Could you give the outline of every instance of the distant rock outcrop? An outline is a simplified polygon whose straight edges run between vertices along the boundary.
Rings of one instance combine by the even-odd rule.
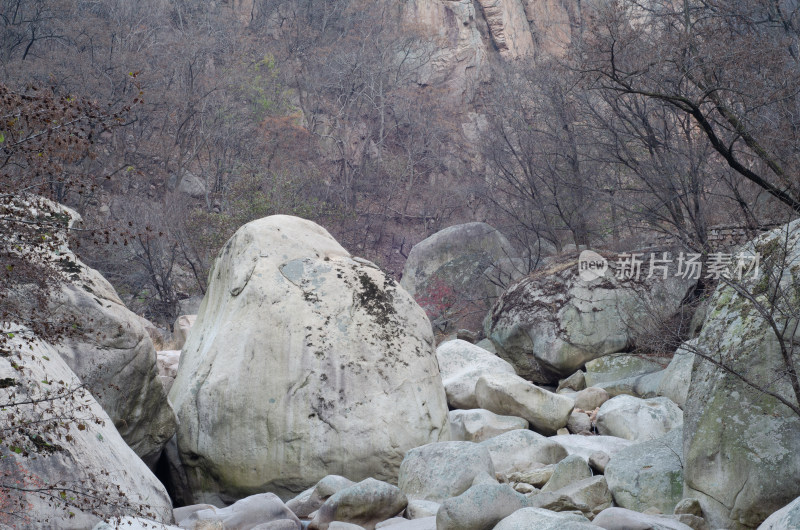
[[[148,465],[154,465],[164,445],[175,433],[176,418],[166,399],[166,393],[157,370],[155,348],[142,319],[129,310],[120,299],[112,285],[98,272],[80,261],[65,244],[58,250],[57,263],[65,277],[56,291],[48,294],[45,307],[39,307],[39,300],[29,298],[23,286],[8,295],[20,298],[19,305],[35,316],[47,311],[54,322],[71,326],[75,331],[67,334],[63,341],[54,346],[68,366],[87,386],[110,417],[124,439]],[[43,199],[34,198],[35,207],[68,217],[70,226],[80,222],[80,215],[70,209]]]
[[[418,84],[444,85],[459,103],[470,100],[478,83],[485,80],[489,72],[488,63],[492,54],[498,54],[502,59],[512,60],[527,57],[562,54],[571,40],[574,29],[580,26],[580,8],[571,3],[560,0],[439,0],[414,0],[403,3],[404,22],[412,26],[418,25],[438,39],[438,50],[423,70]]]
[[[180,366],[170,396],[180,419],[177,444],[194,502],[228,501],[267,490],[285,497],[299,493],[329,474],[340,474],[357,481],[369,477],[393,482],[406,451],[426,443],[449,439],[446,399],[434,351],[430,322],[409,294],[370,262],[350,256],[321,226],[295,217],[273,216],[244,225],[225,245],[213,268],[207,293],[182,352]]]

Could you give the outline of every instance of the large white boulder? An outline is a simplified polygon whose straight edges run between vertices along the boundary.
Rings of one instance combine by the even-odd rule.
[[[775,512],[771,515],[759,526],[757,530],[781,530],[793,528],[800,528],[800,498],[793,501],[786,506]]]
[[[450,431],[452,440],[459,440],[477,442],[481,442],[506,432],[528,428],[528,422],[522,418],[511,416],[501,416],[482,409],[472,409],[470,410],[454,410],[449,412]]]
[[[156,366],[156,352],[149,334],[139,317],[125,307],[113,287],[102,275],[79,260],[66,244],[66,227],[81,223],[79,214],[68,208],[40,198],[30,198],[32,206],[43,214],[50,211],[56,219],[63,219],[63,230],[55,229],[53,237],[64,238],[64,243],[55,255],[45,256],[62,272],[63,280],[43,302],[32,296],[23,288],[13,290],[5,295],[20,297],[20,305],[37,319],[45,310],[49,319],[58,325],[65,325],[71,330],[61,342],[53,345],[71,369],[89,389],[110,417],[125,441],[150,465],[154,465],[164,445],[175,432],[176,424],[175,415],[166,398],[166,394]]]
[[[604,383],[608,383],[636,377],[663,370],[664,366],[660,363],[661,359],[652,358],[648,356],[636,355],[628,353],[604,356],[586,363],[585,368],[586,372],[585,377],[586,385],[590,387]]]
[[[559,429],[566,425],[574,406],[574,401],[568,397],[547,391],[514,374],[506,373],[497,373],[481,376],[477,382],[475,391],[478,404],[481,408],[489,410],[497,414],[520,417],[528,421],[533,429],[544,434],[553,434]]]
[[[40,340],[24,328],[3,326],[2,332],[14,336],[4,341],[4,351],[0,358],[0,401],[3,407],[3,442],[0,446],[0,508],[18,528],[89,529],[103,518],[127,515],[144,517],[165,523],[172,523],[172,504],[162,484],[120,436],[109,416],[89,393],[82,390],[80,381],[52,346]],[[41,490],[45,498],[36,493]]]
[[[712,528],[755,528],[770,515],[800,495],[800,415],[774,396],[797,406],[797,398],[790,384],[778,337],[756,306],[732,287],[721,283],[710,300],[707,316],[697,341],[689,391],[684,408],[684,474],[687,496],[699,498],[705,516]],[[743,255],[760,254],[759,275],[745,274],[738,287],[751,295],[774,316],[776,329],[784,330],[782,338],[788,345],[799,340],[796,319],[800,306],[800,285],[797,281],[797,265],[800,261],[800,220],[760,236],[740,249]],[[789,351],[795,367],[800,363],[800,353],[795,345]],[[726,366],[738,376],[701,357],[701,352]],[[759,388],[743,383],[741,375]]]
[[[436,530],[480,530],[494,527],[499,521],[517,511],[530,505],[528,499],[523,495],[515,491],[507,484],[499,484],[485,483],[474,485],[461,495],[445,500],[436,514]]]
[[[496,373],[508,373],[515,374],[514,368],[506,361],[494,354],[478,346],[463,340],[456,339],[444,342],[437,347],[436,353],[442,378],[447,396],[448,403],[454,408],[463,409],[475,409],[479,407],[475,393],[476,383],[481,376]]]
[[[640,512],[656,507],[661,513],[672,513],[683,497],[682,429],[675,429],[662,437],[638,443],[614,454],[605,468],[604,474],[617,506]]]
[[[326,530],[333,521],[340,521],[358,525],[368,530],[374,529],[375,525],[392,517],[403,511],[408,504],[408,500],[398,487],[372,478],[369,478],[339,491],[328,498],[322,505],[309,526],[310,529]]]
[[[638,323],[669,317],[677,312],[683,299],[696,282],[672,276],[665,280],[651,278],[647,282],[617,279],[610,265],[604,275],[589,279],[581,279],[577,258],[564,258],[545,269],[537,271],[509,287],[492,308],[484,323],[485,333],[497,347],[498,355],[509,361],[521,376],[538,383],[557,383],[559,379],[570,375],[588,361],[613,353],[624,351],[632,344]],[[617,257],[609,254],[608,259],[614,261]]]
[[[592,477],[592,471],[586,461],[578,455],[569,455],[556,464],[551,477],[545,485],[541,489],[542,492],[555,491],[575,482]]]
[[[494,480],[495,470],[489,451],[478,443],[453,441],[428,444],[408,451],[399,471],[399,487],[405,493],[409,500],[427,500],[441,503],[445,500],[459,495],[471,487],[476,478],[488,476]]]
[[[223,508],[210,507],[195,511],[187,517],[178,522],[180,527],[192,529],[201,528],[250,529],[262,524],[269,523],[279,524],[293,530],[301,530],[301,524],[299,518],[273,493],[263,493],[247,497]]]
[[[489,452],[495,471],[506,475],[516,472],[525,472],[546,465],[558,463],[567,456],[567,452],[562,446],[548,438],[529,430],[515,430],[491,438],[479,444]]]
[[[328,475],[321,480],[313,487],[308,489],[286,503],[287,507],[293,511],[299,517],[307,517],[318,510],[326,500],[339,491],[354,485],[355,483],[344,477],[336,475]]]
[[[646,400],[626,395],[621,395],[604,402],[597,414],[596,425],[599,434],[614,436],[633,441],[651,440],[662,436],[671,430],[679,428],[683,425],[683,413],[677,405],[667,398],[663,397],[652,398]]]
[[[169,395],[180,420],[177,443],[194,502],[230,501],[256,492],[269,491],[288,497],[298,493],[328,474],[341,474],[357,481],[369,477],[393,481],[406,451],[423,444],[448,439],[447,404],[434,352],[432,331],[425,313],[401,287],[368,261],[352,257],[326,230],[310,221],[288,216],[272,216],[243,225],[224,246],[210,275],[209,287],[193,328],[182,351],[179,372]]]

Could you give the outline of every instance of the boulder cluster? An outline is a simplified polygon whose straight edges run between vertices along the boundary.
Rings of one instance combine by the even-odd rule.
[[[12,354],[0,356],[1,391],[49,382],[78,393],[85,421],[69,427],[57,447],[33,455],[11,452],[0,459],[1,476],[47,485],[69,481],[113,490],[120,503],[85,507],[58,497],[47,499],[23,488],[15,493],[28,509],[23,526],[36,528],[331,529],[631,529],[792,528],[800,517],[800,419],[788,404],[792,389],[786,381],[759,393],[752,388],[781,371],[781,339],[761,312],[747,307],[733,286],[722,282],[709,301],[701,331],[671,355],[632,353],[638,335],[628,323],[645,319],[654,305],[664,314],[677,314],[695,283],[681,279],[647,283],[621,280],[612,271],[591,280],[579,277],[575,255],[549,257],[535,272],[519,277],[503,292],[475,280],[511,254],[506,241],[480,223],[449,233],[479,233],[490,249],[481,254],[478,242],[467,250],[475,259],[453,258],[464,246],[446,244],[447,254],[436,258],[434,250],[447,234],[413,252],[415,272],[399,284],[372,263],[349,254],[323,227],[295,217],[273,216],[243,225],[227,243],[215,263],[198,315],[179,317],[169,349],[156,352],[145,322],[125,308],[108,282],[69,253],[79,272],[52,297],[52,308],[84,323],[87,332],[57,344],[49,344],[18,323],[5,323]],[[473,332],[443,337],[437,346],[429,318],[411,294],[434,273],[492,296],[479,341]],[[751,249],[766,252],[780,237],[791,264],[800,259],[800,225],[794,223],[754,240]],[[753,289],[794,282],[790,268],[753,281]],[[64,412],[43,409],[32,401],[15,412],[17,421]]]

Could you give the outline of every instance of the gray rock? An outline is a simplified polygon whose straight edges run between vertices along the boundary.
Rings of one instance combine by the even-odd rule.
[[[416,499],[409,501],[405,514],[406,518],[411,519],[411,520],[429,517],[435,517],[441,504],[436,502]]]
[[[592,423],[589,415],[585,412],[573,410],[567,422],[567,428],[570,434],[591,434],[592,430]]]
[[[691,530],[691,527],[679,521],[672,516],[660,515],[650,515],[628,510],[623,508],[613,507],[603,511],[593,519],[593,523],[596,527],[600,527],[609,530]]]
[[[419,499],[440,502],[459,495],[471,487],[475,477],[483,473],[494,476],[495,470],[490,452],[483,445],[470,442],[440,442],[422,446],[408,451],[400,467],[398,484],[409,500]]]
[[[491,353],[496,355],[496,348],[492,342],[491,341],[491,340],[485,338],[480,341],[476,343],[476,345],[482,348]]]
[[[185,172],[178,183],[177,190],[194,198],[204,198],[207,192],[207,185],[205,179],[202,177],[189,172]]]
[[[164,350],[156,352],[157,356],[157,366],[160,379],[164,388],[165,392],[169,392],[176,376],[180,357],[180,350]]]
[[[688,395],[692,369],[695,355],[692,351],[696,344],[696,338],[689,341],[678,349],[667,367],[661,380],[657,391],[658,395],[666,397],[670,399],[683,409]]]
[[[507,478],[509,482],[522,483],[528,484],[536,488],[541,488],[550,480],[557,464],[552,464],[525,471],[520,471],[509,474]]]
[[[604,383],[620,381],[660,371],[664,369],[660,359],[631,354],[618,354],[599,358],[587,363],[585,379],[588,387],[594,386]]]
[[[25,290],[9,289],[1,294],[12,298],[19,297],[22,313],[16,317],[24,320],[27,312],[39,319],[45,312],[49,321],[57,323],[71,323],[79,333],[68,333],[53,346],[62,359],[89,390],[108,415],[122,438],[147,465],[153,468],[165,444],[175,433],[177,421],[157,368],[155,348],[148,329],[154,326],[128,309],[112,285],[99,272],[80,261],[67,245],[66,241],[58,251],[58,260],[73,271],[43,301],[29,296]],[[71,217],[70,226],[81,223],[80,216],[69,208],[45,200],[34,206],[41,212],[51,209],[55,213]],[[61,237],[57,229],[51,235],[56,242]]]
[[[316,492],[321,498],[326,499],[332,495],[348,487],[355,485],[355,482],[339,475],[328,475],[322,479],[316,484],[315,489]]]
[[[366,530],[365,528],[359,525],[351,523],[338,521],[334,521],[327,525],[328,530]]]
[[[493,530],[590,530],[598,528],[591,524],[588,519],[580,515],[569,513],[558,513],[550,510],[539,508],[524,508],[515,512],[498,523]]]
[[[557,498],[562,503],[564,498],[569,499],[568,505],[579,507],[585,516],[591,519],[599,513],[612,505],[613,498],[608,488],[605,477],[601,476],[594,476],[571,483],[557,490],[550,492],[543,492],[532,499],[532,503],[540,507],[549,507],[542,502],[549,497]]]
[[[587,463],[584,459],[577,455],[570,455],[565,458],[556,464],[551,478],[541,489],[542,492],[555,491],[575,482],[592,477],[592,472]]]
[[[597,414],[596,424],[598,432],[602,435],[611,435],[635,441],[641,441],[658,438],[670,431],[683,426],[683,413],[677,405],[667,398],[659,397],[645,400],[630,396],[625,395],[615,397],[603,404]]]
[[[532,431],[524,430],[515,430],[495,437],[478,444],[489,452],[496,473],[508,474],[518,471],[526,471],[539,464],[545,465],[558,463],[567,456],[567,451],[559,444]]]
[[[684,440],[685,496],[699,499],[708,524],[714,528],[752,528],[760,524],[770,515],[800,495],[800,417],[776,399],[752,388],[739,379],[696,354],[685,410]],[[786,372],[778,338],[756,308],[730,286],[721,283],[711,298],[706,319],[696,343],[696,349],[726,364],[730,369],[746,375],[750,381],[792,401],[796,399],[787,378],[777,376]],[[757,276],[745,275],[739,288],[757,295],[777,289],[780,294],[774,307],[767,305],[776,317],[778,329],[794,329],[800,283],[796,279],[796,264],[800,258],[800,222],[795,222],[760,236],[739,249],[745,255],[760,254],[760,271]],[[787,331],[782,340],[797,341],[799,337]],[[795,363],[800,361],[795,347]]]
[[[699,500],[694,498],[684,498],[677,503],[674,509],[674,514],[679,515],[683,514],[692,515],[699,517],[703,517],[702,507]]]
[[[218,508],[209,504],[195,504],[197,505],[192,505],[175,508],[173,511],[174,517],[175,522],[179,524],[190,516],[194,513],[198,511],[205,510],[215,510]]]
[[[439,345],[436,350],[436,354],[448,402],[453,408],[462,409],[475,409],[479,407],[475,393],[475,387],[478,380],[481,376],[499,372],[515,374],[514,368],[507,362],[487,350],[462,340],[450,340]]]
[[[122,438],[147,465],[153,468],[165,444],[175,433],[177,421],[157,368],[155,347],[149,329],[158,335],[155,326],[127,308],[112,285],[96,270],[83,263],[68,246],[71,241],[69,228],[81,227],[82,219],[76,211],[46,199],[28,194],[11,199],[10,207],[23,209],[42,217],[51,216],[65,222],[48,225],[48,248],[29,247],[23,238],[17,238],[15,248],[30,257],[38,255],[47,261],[58,263],[57,269],[63,272],[44,298],[32,296],[26,282],[5,283],[1,296],[19,305],[13,315],[4,314],[2,318],[24,322],[28,319],[53,323],[57,327],[69,324],[73,329],[52,346],[63,361],[92,394],[108,416]],[[16,236],[3,233],[4,238]]]
[[[683,497],[682,430],[676,429],[659,438],[642,442],[622,450],[612,456],[605,470],[605,476],[615,501],[618,506],[632,510],[642,512],[651,507],[657,508],[662,513],[671,514]]]
[[[659,397],[658,390],[661,382],[665,373],[664,369],[659,371],[615,381],[600,383],[597,384],[597,388],[602,388],[612,397],[623,395],[627,395],[644,399]]]
[[[592,411],[597,408],[610,399],[611,396],[604,389],[596,387],[590,387],[578,392],[573,396],[575,404],[575,408],[587,411]]]
[[[586,383],[583,371],[578,370],[570,376],[560,381],[556,391],[559,392],[565,389],[569,389],[573,390],[578,391],[582,390],[586,388]]]
[[[493,528],[499,521],[516,511],[529,505],[528,499],[523,495],[515,491],[507,484],[484,484],[474,486],[459,496],[447,500],[443,502],[436,516],[436,524],[437,530],[480,530]]]
[[[318,510],[327,499],[332,495],[343,489],[353,486],[356,483],[342,476],[334,475],[328,475],[319,481],[314,487],[310,488],[291,500],[287,501],[286,505],[290,509],[299,517],[307,517],[312,513]]]
[[[182,315],[178,317],[173,325],[172,340],[172,349],[177,350],[181,350],[192,327],[196,321],[197,315]]]
[[[596,452],[600,452],[610,456],[624,448],[633,445],[634,442],[621,438],[613,436],[594,436],[572,435],[561,435],[548,438],[548,440],[562,446],[570,455],[577,454],[583,458],[588,462],[590,457]]]
[[[351,486],[343,489],[330,496],[319,509],[309,527],[313,529],[326,530],[333,521],[345,522],[359,525],[368,530],[374,529],[375,525],[398,514],[406,508],[408,501],[405,495],[399,488],[388,483],[369,478]]]
[[[533,507],[541,508],[557,512],[564,512],[579,513],[585,516],[591,513],[591,509],[588,505],[565,494],[556,492],[546,492],[531,495],[530,500]]]
[[[617,279],[610,266],[604,276],[586,281],[579,277],[577,260],[568,256],[510,286],[500,298],[484,321],[485,334],[498,346],[498,354],[510,362],[520,375],[533,382],[552,384],[573,373],[587,362],[602,356],[623,351],[633,339],[629,323],[645,318],[655,306],[667,318],[676,312],[687,292],[693,287],[694,281],[671,277],[665,281],[650,281],[644,284]],[[587,372],[586,384],[592,386]]]
[[[477,342],[478,334],[472,331],[465,329],[458,329],[456,332],[456,338],[473,344]]]
[[[758,528],[758,530],[774,530],[793,529],[800,528],[800,498],[793,501],[786,506],[775,512],[766,519]]]
[[[547,391],[514,374],[506,373],[498,373],[481,376],[476,385],[475,393],[480,407],[502,415],[516,416],[528,420],[532,428],[544,434],[553,434],[560,428],[564,427],[574,406],[573,402],[570,398]]]
[[[453,292],[458,299],[458,303],[469,301],[486,311],[502,291],[483,273],[490,267],[501,260],[517,257],[517,252],[501,233],[486,223],[473,222],[449,227],[414,245],[410,251],[403,270],[401,285],[424,306],[429,298],[435,298],[436,291],[443,288]]]
[[[522,482],[514,482],[510,483],[513,489],[519,493],[526,494],[536,493],[539,490],[532,485]]]
[[[202,528],[207,524],[221,523],[222,528],[234,530],[247,530],[264,523],[286,520],[293,524],[295,529],[300,530],[302,525],[296,515],[273,493],[263,493],[244,498],[225,508],[212,508],[195,511],[178,523],[180,527],[188,529]]]
[[[675,514],[670,517],[681,523],[685,524],[694,530],[711,530],[704,518],[693,515],[687,514]]]
[[[473,409],[469,410],[454,410],[449,412],[450,433],[452,441],[466,441],[479,442],[509,431],[528,428],[528,421],[518,417],[497,415],[490,411],[482,409]]]
[[[610,456],[602,451],[596,451],[589,456],[588,462],[589,466],[594,470],[600,473],[604,473],[607,466],[610,460]]]

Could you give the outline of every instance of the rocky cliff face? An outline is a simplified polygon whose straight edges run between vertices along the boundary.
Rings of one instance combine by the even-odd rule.
[[[404,23],[421,26],[439,39],[440,48],[426,73],[419,81],[422,85],[443,83],[455,95],[466,101],[471,97],[476,83],[485,80],[488,60],[496,53],[503,59],[510,60],[533,56],[558,55],[572,38],[573,28],[578,25],[580,13],[578,8],[560,0],[412,0],[404,9]]]
[[[510,60],[533,56],[538,57],[559,55],[570,41],[574,30],[580,23],[580,5],[559,0],[394,0],[400,23],[410,28],[417,29],[434,39],[436,49],[427,65],[416,80],[419,85],[445,87],[456,103],[469,103],[479,82],[488,81],[487,70],[488,62],[494,57]],[[233,0],[231,7],[243,24],[249,24],[259,8],[252,0]]]

